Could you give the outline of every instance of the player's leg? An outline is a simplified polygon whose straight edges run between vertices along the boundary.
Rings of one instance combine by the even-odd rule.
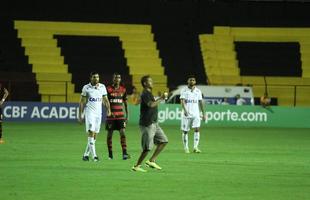
[[[185,153],[189,153],[188,138],[188,133],[190,129],[190,118],[188,118],[182,117],[181,122],[182,139],[182,140]]]
[[[122,150],[122,156],[123,160],[126,160],[130,158],[130,156],[127,152],[127,147],[125,131],[126,124],[125,120],[117,120],[117,125],[119,129],[120,135],[120,142]]]
[[[142,151],[139,157],[137,162],[132,168],[133,171],[145,172],[147,171],[140,166],[148,154],[149,151],[153,148],[154,142],[154,138],[155,132],[153,126],[153,124],[147,127],[143,126],[140,126],[141,135],[142,135],[141,141]]]
[[[90,148],[89,147],[89,142],[87,142],[86,148],[84,152],[82,160],[87,161],[89,161]]]
[[[153,154],[149,160],[145,163],[150,167],[160,170],[162,169],[155,161],[160,153],[161,153],[163,149],[164,149],[168,142],[168,139],[164,132],[158,124],[157,122],[155,125],[156,131],[155,129],[154,142],[157,146]]]
[[[85,151],[84,150],[83,158],[81,158],[85,161],[89,161],[89,157],[91,150],[89,144],[89,143],[91,139],[91,138],[88,134],[88,140]],[[96,141],[96,135],[95,133],[93,139],[94,137],[94,144]]]
[[[194,132],[194,151],[192,152],[197,153],[201,153],[201,152],[198,147],[199,146],[200,136],[199,128],[201,123],[200,117],[195,117],[193,121],[192,128],[193,126]]]
[[[85,120],[86,132],[88,133],[88,137],[87,144],[83,157],[84,162],[85,161],[89,161],[89,155],[91,154],[95,162],[99,160],[97,156],[95,147],[96,131],[96,117],[88,114],[86,112],[85,116]]]
[[[142,151],[139,157],[137,162],[132,168],[133,171],[146,172],[147,172],[146,170],[141,167],[141,165],[143,161],[146,157],[149,151],[150,150],[142,150]]]
[[[88,136],[88,140],[85,151],[84,150],[83,159],[85,161],[89,161],[89,157],[91,150],[89,146],[90,136]],[[96,143],[96,135],[95,133],[93,139],[94,137],[94,143]]]
[[[3,115],[2,114],[2,110],[0,107],[0,144],[3,144],[4,142],[3,138],[2,137],[2,121]]]
[[[0,120],[0,144],[3,144],[4,142],[3,138],[2,137],[2,120]]]
[[[88,135],[86,147],[83,155],[82,160],[86,161],[90,161],[89,160],[90,149],[89,144],[91,140],[89,134],[89,129],[91,125],[89,117],[87,113],[85,113],[85,124],[86,132]]]
[[[101,122],[101,116],[96,116],[94,120],[94,126],[92,131],[91,129],[91,133],[93,136],[93,143],[94,144],[90,145],[90,150],[93,156],[93,160],[98,163],[99,159],[96,153],[96,146],[95,146],[97,134],[100,132]]]
[[[106,121],[107,139],[106,143],[107,141],[108,155],[109,159],[113,159],[113,155],[112,142],[113,137],[114,123],[115,120],[110,120]]]
[[[95,141],[96,133],[96,132],[89,130],[88,135],[88,143],[90,154],[92,155],[93,159],[95,162],[99,161],[99,159],[96,153]]]

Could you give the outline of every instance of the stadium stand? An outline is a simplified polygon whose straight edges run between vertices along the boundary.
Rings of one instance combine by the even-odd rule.
[[[188,74],[192,74],[195,75],[198,84],[206,84],[207,82],[206,76],[204,70],[203,63],[200,54],[200,50],[198,38],[197,34],[192,30],[190,31],[186,25],[182,23],[176,23],[158,24],[154,23],[152,27],[158,47],[160,50],[160,56],[163,60],[163,65],[168,78],[168,86],[170,90],[174,89],[179,85],[186,84]]]
[[[295,42],[235,42],[235,49],[237,53],[237,58],[239,62],[240,75],[245,76],[252,76],[250,75],[259,76],[291,76],[301,77],[302,72],[301,69],[301,63],[300,54],[299,43]]]
[[[269,96],[278,98],[279,105],[285,105],[289,106],[296,105],[306,105],[304,100],[298,100],[297,96],[302,99],[309,95],[306,88],[310,88],[308,84],[310,79],[309,72],[309,64],[308,60],[309,54],[308,46],[310,37],[309,36],[310,29],[302,28],[252,28],[230,27],[214,27],[214,34],[201,34],[200,39],[206,72],[211,83],[220,85],[231,84],[253,85],[254,94],[257,98],[264,93],[267,85],[267,90]],[[301,85],[305,89],[298,89]],[[267,77],[265,81],[263,77]]]
[[[21,41],[17,38],[17,34],[13,27],[13,22],[2,18],[0,21],[0,82],[6,86],[10,91],[9,100],[16,101],[16,100],[23,101],[36,101],[40,100],[40,96],[38,93],[38,87],[36,83],[35,76],[31,70],[31,66],[28,62],[28,60],[24,53],[24,50],[21,46]]]
[[[153,77],[156,84],[153,92],[167,90],[167,81],[155,43],[151,31],[150,26],[144,25],[107,24],[103,23],[86,23],[64,22],[49,22],[27,21],[15,21],[15,27],[18,31],[18,35],[22,40],[22,44],[25,48],[26,52],[29,57],[29,63],[33,64],[39,86],[39,91],[42,96],[42,101],[47,102],[77,102],[79,99],[79,93],[75,93],[74,85],[72,82],[72,74],[68,71],[68,67],[65,63],[65,59],[60,53],[60,48],[57,47],[57,40],[54,35],[73,36],[106,36],[113,37],[118,36],[122,44],[130,74],[132,76],[133,84],[141,88],[140,81],[141,76],[145,74],[149,74]],[[41,50],[33,50],[34,46]],[[115,66],[110,67],[113,68],[119,69]],[[69,56],[71,62],[72,60]]]
[[[124,51],[121,46],[121,43],[118,37],[98,37],[94,36],[90,37],[84,36],[63,36],[55,36],[58,42],[58,45],[61,49],[61,55],[64,56],[64,62],[68,65],[68,69],[72,76],[72,82],[75,86],[75,93],[81,92],[82,86],[88,81],[90,72],[93,71],[97,71],[100,75],[102,83],[108,84],[111,82],[112,74],[116,72],[122,74],[122,81],[126,86],[131,87],[132,82],[131,77],[129,74],[129,69],[126,65],[126,60],[124,56]]]

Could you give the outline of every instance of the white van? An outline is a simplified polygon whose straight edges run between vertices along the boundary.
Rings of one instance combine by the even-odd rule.
[[[216,86],[200,85],[196,85],[196,87],[200,89],[203,95],[203,97],[204,101],[208,104],[223,104],[225,98],[226,99],[227,99],[228,104],[235,105],[236,103],[236,95],[240,94],[240,97],[244,99],[246,103],[244,104],[249,105],[254,105],[254,98],[253,91],[251,87],[241,86]],[[166,103],[176,104],[174,103],[180,103],[180,92],[183,87],[187,87],[187,85],[179,85],[177,89],[172,91],[169,96],[168,101],[167,99]]]

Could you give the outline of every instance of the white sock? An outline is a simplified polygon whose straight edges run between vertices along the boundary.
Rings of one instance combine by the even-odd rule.
[[[182,138],[184,149],[189,149],[188,144],[188,133],[183,132],[182,134]]]
[[[88,144],[90,152],[93,156],[93,157],[97,157],[95,147],[95,141],[93,137],[88,137]]]
[[[90,153],[89,142],[87,142],[86,148],[84,154],[84,156],[89,156]],[[89,138],[91,137],[88,137],[88,141],[91,140]],[[93,141],[96,142],[96,140]]]
[[[84,156],[89,156],[90,151],[88,141],[86,147],[84,154]]]
[[[197,149],[199,144],[200,134],[199,132],[194,132],[194,149]]]

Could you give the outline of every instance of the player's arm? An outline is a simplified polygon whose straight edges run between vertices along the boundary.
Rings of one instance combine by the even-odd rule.
[[[81,96],[79,104],[79,116],[78,120],[81,124],[83,120],[82,116],[83,111],[84,112],[85,107],[87,98],[85,97],[87,96]]]
[[[204,110],[204,108],[203,101],[201,100],[199,100],[199,108],[201,113],[202,111],[203,117],[204,122],[206,119],[206,114]]]
[[[8,90],[5,88],[4,89],[4,95],[2,99],[3,100],[5,101],[9,94]]]
[[[180,102],[183,112],[184,110],[184,115],[187,117],[189,113],[188,112],[186,108],[185,95],[185,94],[184,90],[181,90],[180,95]]]
[[[107,96],[105,94],[103,97],[103,101],[102,102],[105,107],[107,112],[107,116],[111,116],[111,110],[109,100]]]
[[[125,110],[126,116],[126,120],[130,119],[129,118],[128,109],[127,98],[127,94],[126,89],[123,96],[123,102]]]
[[[159,97],[161,98],[159,98],[154,101],[150,100],[150,102],[149,100],[147,104],[149,107],[153,107],[151,108],[158,106],[163,99],[164,98]]]
[[[162,101],[166,99],[168,95],[165,91],[162,95],[163,96],[161,96],[157,99],[155,101],[150,98],[147,99],[147,104],[148,106],[153,108],[154,107],[158,106],[161,102]]]
[[[8,90],[5,88],[4,89],[4,94],[0,102],[0,105],[2,105],[8,96],[9,94]]]
[[[124,101],[125,112],[126,114],[126,118],[128,121],[129,115],[128,110],[128,106],[127,101]]]
[[[184,99],[180,99],[180,101],[182,108],[184,112],[184,115],[187,116],[188,116],[188,111],[186,110],[185,101]]]

